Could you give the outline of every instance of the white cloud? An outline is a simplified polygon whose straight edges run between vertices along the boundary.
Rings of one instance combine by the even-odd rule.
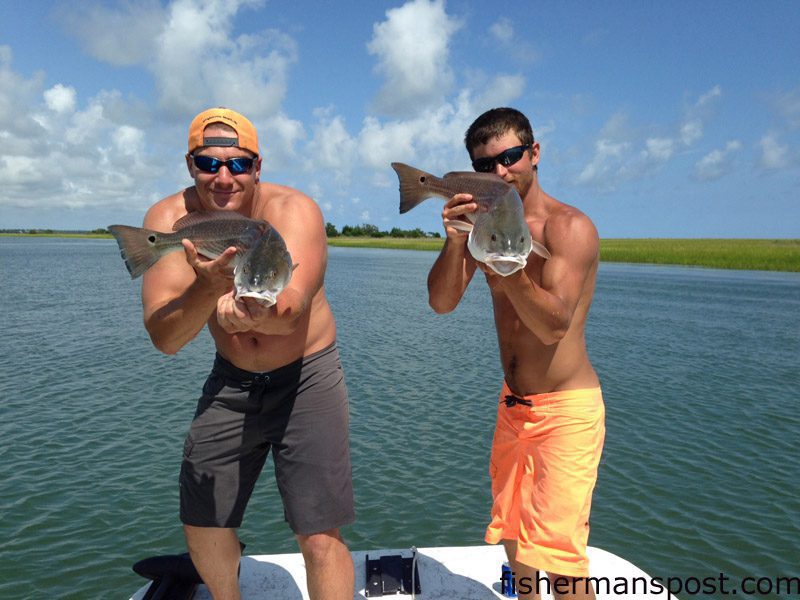
[[[116,66],[142,66],[153,75],[161,106],[168,114],[182,118],[214,105],[230,106],[248,115],[252,120],[269,117],[279,112],[286,93],[288,70],[297,60],[297,43],[289,36],[273,29],[235,37],[234,19],[242,8],[262,7],[265,2],[258,0],[175,0],[165,7],[153,0],[142,3],[128,3],[115,8],[92,6],[74,11],[61,11],[66,26],[81,42],[92,56]]]
[[[291,118],[282,112],[279,113],[263,119],[253,119],[259,134],[259,140],[265,163],[271,168],[281,168],[295,164],[299,159],[295,146],[306,138],[306,133],[302,122]]]
[[[274,30],[233,38],[233,19],[240,7],[251,3],[226,0],[207,0],[203,2],[176,0],[169,8],[169,15],[156,40],[158,51],[151,67],[160,93],[160,104],[172,114],[192,114],[210,105],[227,105],[246,114],[253,120],[273,115],[279,111],[286,92],[288,68],[297,61],[297,45],[290,36]]]
[[[468,157],[463,146],[464,132],[476,114],[473,103],[470,99],[468,92],[462,92],[453,104],[445,103],[436,108],[410,119],[381,122],[376,117],[366,117],[358,136],[359,164],[377,169],[386,169],[391,161],[409,162],[430,171],[446,169],[452,170],[457,161],[462,161],[465,169],[468,165]]]
[[[52,111],[58,113],[70,113],[75,110],[76,102],[76,91],[72,86],[68,87],[61,84],[57,84],[43,93],[46,105]]]
[[[630,148],[630,142],[600,139],[595,142],[595,151],[593,159],[584,168],[578,176],[577,181],[581,184],[597,184],[603,187],[614,187],[614,178],[608,179],[612,175],[618,173],[622,163],[622,158]]]
[[[593,156],[580,171],[576,180],[580,184],[597,186],[602,189],[614,189],[623,181],[643,178],[675,158],[681,149],[693,146],[704,136],[704,122],[713,116],[715,105],[722,96],[722,89],[717,85],[690,102],[685,108],[683,117],[671,135],[643,136],[641,131],[653,128],[635,127],[629,125],[627,115],[618,113],[609,118],[595,140]],[[724,161],[733,149],[726,147],[726,149],[713,152],[697,163],[694,176],[700,179],[713,179],[724,173]]]
[[[788,124],[793,129],[800,128],[800,88],[779,94],[775,100],[775,104],[779,114]]]
[[[12,71],[12,55],[11,47],[0,45],[0,133],[7,132],[9,137],[4,141],[3,150],[12,153],[27,150],[33,151],[36,145],[37,139],[45,133],[40,123],[30,116],[30,108],[40,101],[44,75],[40,72],[36,72],[29,80]]]
[[[788,154],[789,150],[788,146],[779,142],[777,135],[772,133],[763,136],[759,142],[759,146],[761,150],[760,164],[762,168],[769,170],[774,170],[781,169],[787,166],[789,162]]]
[[[704,181],[719,179],[732,169],[731,162],[731,157],[735,155],[742,147],[741,141],[733,140],[728,142],[724,148],[714,150],[707,154],[699,161],[695,164],[695,178],[699,180]]]
[[[525,87],[526,81],[524,77],[520,75],[496,75],[485,87],[483,92],[476,100],[476,104],[483,107],[492,108],[499,106],[507,106],[522,96]]]
[[[347,131],[343,118],[337,115],[332,117],[330,109],[318,109],[315,114],[318,119],[318,123],[314,129],[314,134],[308,150],[309,155],[314,157],[312,162],[315,168],[323,168],[330,169],[334,172],[334,176],[340,181],[346,181],[349,172],[357,155],[357,143]]]
[[[373,37],[367,46],[368,52],[379,57],[376,71],[384,76],[386,81],[376,100],[377,109],[392,116],[402,116],[417,113],[421,110],[441,104],[453,85],[454,77],[448,62],[450,38],[462,26],[459,21],[447,15],[443,0],[412,0],[401,7],[388,10],[384,21],[373,26]]]
[[[51,207],[118,206],[134,207],[140,198],[143,210],[148,199],[143,196],[144,191],[163,170],[146,150],[144,130],[137,126],[131,112],[120,108],[121,93],[115,92],[102,92],[90,99],[81,110],[77,90],[62,83],[44,89],[42,73],[26,78],[14,72],[11,65],[11,53],[0,48],[0,138],[3,142],[0,152],[0,175],[5,185],[0,201],[6,207],[27,207],[40,211]]]
[[[694,119],[681,124],[679,134],[679,138],[684,145],[689,146],[701,139],[703,134],[703,123],[698,119]]]
[[[141,129],[127,125],[123,125],[115,129],[112,134],[115,150],[118,153],[130,156],[139,156],[144,152],[145,144],[145,134]]]
[[[673,139],[667,138],[651,138],[646,140],[645,144],[646,148],[643,152],[644,158],[663,162],[668,160],[673,156],[675,149],[675,143]]]
[[[707,106],[711,104],[715,101],[722,96],[722,91],[720,86],[716,85],[710,90],[704,94],[700,96],[696,104],[697,108]]]
[[[128,66],[147,63],[153,56],[153,41],[162,29],[167,16],[167,10],[156,0],[143,0],[138,2],[127,2],[114,9],[98,4],[76,4],[64,5],[58,12],[61,20],[91,56],[115,66]]]
[[[514,40],[514,31],[512,22],[508,17],[503,17],[489,27],[489,31],[493,39],[501,44],[507,45],[512,43]]]
[[[516,60],[523,63],[531,63],[539,60],[539,55],[527,39],[520,39],[516,34],[512,20],[506,17],[502,17],[490,26],[488,31],[489,35],[490,43],[497,45],[502,49],[507,57],[512,57]]]

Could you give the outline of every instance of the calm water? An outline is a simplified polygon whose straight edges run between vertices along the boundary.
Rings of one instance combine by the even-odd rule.
[[[798,401],[800,380],[800,275],[602,264],[587,335],[590,352],[603,383],[607,409],[607,441],[594,503],[590,543],[627,557],[654,576],[800,576],[800,478]],[[136,560],[150,555],[183,551],[176,484],[184,434],[213,354],[210,337],[204,333],[174,357],[163,356],[151,347],[142,326],[138,282],[130,282],[113,240],[0,239],[0,295],[3,305],[0,374],[0,598],[126,598],[144,582],[129,569]],[[487,466],[496,397],[501,377],[486,283],[475,280],[454,314],[437,317],[426,305],[425,281],[434,253],[332,248],[326,287],[339,323],[339,341],[351,399],[351,437],[359,521],[344,531],[351,548],[481,544],[490,502]],[[282,515],[269,464],[252,499],[240,536],[253,554],[297,551]]]

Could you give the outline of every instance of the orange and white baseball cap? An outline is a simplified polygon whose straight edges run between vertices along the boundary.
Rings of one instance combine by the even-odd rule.
[[[206,146],[236,146],[259,155],[257,132],[252,122],[238,112],[222,107],[217,107],[206,110],[198,114],[192,121],[189,128],[188,149],[190,154],[198,148]],[[204,131],[207,126],[217,122],[226,124],[235,130],[238,138],[212,137],[204,137]]]

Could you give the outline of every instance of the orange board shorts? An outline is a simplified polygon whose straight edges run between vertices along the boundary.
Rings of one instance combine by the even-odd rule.
[[[589,576],[586,550],[589,533],[589,515],[605,434],[605,410],[600,387],[530,395],[523,397],[515,396],[504,381],[499,404],[490,462],[493,502],[490,522],[484,540],[493,544],[505,540],[517,540],[516,560],[521,563],[549,573],[573,577]]]

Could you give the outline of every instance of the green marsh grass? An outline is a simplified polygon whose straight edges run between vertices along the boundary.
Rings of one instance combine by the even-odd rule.
[[[795,239],[608,239],[601,241],[601,260],[609,262],[626,262],[707,267],[712,268],[800,272],[800,240]]]
[[[603,239],[601,243],[601,260],[607,262],[622,262],[690,266],[726,269],[761,270],[800,272],[800,239]],[[331,246],[425,250],[440,251],[444,239],[367,238],[335,237],[328,240]]]

